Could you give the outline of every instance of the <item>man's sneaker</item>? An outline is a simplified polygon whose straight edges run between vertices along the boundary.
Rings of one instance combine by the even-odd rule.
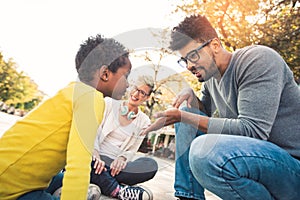
[[[152,200],[153,198],[152,192],[148,189],[146,187],[136,186],[124,186],[126,187],[122,187],[120,191],[119,190],[118,199],[121,200]]]
[[[99,200],[101,195],[101,191],[99,187],[98,186],[94,184],[90,184],[88,190],[88,195],[87,200]]]

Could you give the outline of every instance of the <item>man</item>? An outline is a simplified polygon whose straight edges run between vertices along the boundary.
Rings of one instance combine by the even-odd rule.
[[[185,89],[178,95],[174,102],[174,108],[158,113],[156,117],[160,118],[146,131],[154,130],[173,123],[180,122],[176,124],[176,154],[175,195],[181,199],[204,199],[204,187],[224,199],[294,199],[300,199],[300,104],[300,91],[295,82],[291,71],[283,59],[273,50],[267,47],[256,45],[243,48],[231,53],[224,49],[216,32],[207,19],[203,16],[194,15],[186,18],[177,26],[173,29],[170,47],[173,51],[178,51],[182,56],[178,62],[194,74],[203,84],[201,98],[197,98],[192,89]],[[187,101],[187,108],[177,109],[185,101]],[[187,167],[185,163],[190,163]]]
[[[82,44],[76,56],[76,66],[80,81],[70,83],[69,85],[61,90],[54,96],[45,101],[38,107],[32,111],[5,132],[0,141],[0,200],[15,199],[46,200],[57,199],[51,194],[58,186],[52,183],[59,183],[60,179],[56,176],[49,185],[51,178],[57,174],[64,167],[66,171],[64,177],[61,199],[86,199],[89,185],[93,146],[97,130],[103,118],[104,106],[104,96],[110,96],[116,99],[121,99],[128,86],[127,78],[131,70],[131,63],[128,57],[128,52],[123,45],[112,39],[107,39],[98,35],[95,37],[91,37]]]

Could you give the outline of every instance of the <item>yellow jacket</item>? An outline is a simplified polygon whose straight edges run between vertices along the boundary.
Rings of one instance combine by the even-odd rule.
[[[34,190],[45,189],[50,182],[52,177],[56,175],[64,166],[66,170],[64,177],[61,200],[80,199],[86,199],[90,176],[90,167],[92,151],[97,129],[102,120],[104,109],[104,99],[102,94],[86,84],[79,82],[72,82],[65,88],[61,90],[53,97],[48,99],[5,132],[0,141],[0,200],[15,199],[24,194]]]

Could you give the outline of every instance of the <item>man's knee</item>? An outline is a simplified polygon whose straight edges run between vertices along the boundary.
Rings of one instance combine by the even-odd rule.
[[[209,181],[210,177],[215,173],[217,173],[216,169],[216,165],[218,165],[219,159],[219,153],[221,150],[217,147],[216,146],[217,135],[203,135],[198,137],[192,142],[189,154],[189,163],[192,171],[194,175],[197,180],[201,185],[204,184]]]
[[[214,146],[212,140],[211,141],[211,136],[207,135],[203,135],[201,136],[196,138],[192,141],[189,154],[190,160],[190,165],[205,167],[204,165],[209,164],[207,163],[208,159],[211,159],[211,155],[213,147]]]
[[[253,139],[245,137],[238,136],[234,136],[218,134],[207,134],[196,138],[192,143],[189,155],[191,169],[196,176],[201,177],[202,180],[215,175],[217,176],[221,167],[226,163],[233,158],[238,157],[242,155],[239,151],[244,143],[247,143],[243,140],[253,140]]]

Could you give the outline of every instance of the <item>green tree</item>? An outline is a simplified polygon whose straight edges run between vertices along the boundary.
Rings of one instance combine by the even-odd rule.
[[[24,109],[29,110],[36,106],[43,98],[43,93],[38,90],[38,86],[22,71],[18,71],[16,63],[15,64],[11,58],[6,62],[3,57],[2,53],[0,51],[0,100],[9,105],[13,105],[17,108],[21,108]]]
[[[16,70],[15,65],[12,61],[11,59],[7,62],[4,61],[2,54],[0,54],[0,98],[1,101],[6,102],[12,99],[16,99],[14,98],[19,95],[17,91],[12,89],[15,84],[18,80],[18,73]]]
[[[281,54],[281,55],[288,64],[293,71],[295,79],[299,81],[300,75],[300,13],[300,6],[296,7],[292,5],[287,5],[281,2],[281,4],[266,10],[268,14],[264,20],[264,23],[258,24],[256,25],[257,35],[256,43],[263,44],[269,46]]]

